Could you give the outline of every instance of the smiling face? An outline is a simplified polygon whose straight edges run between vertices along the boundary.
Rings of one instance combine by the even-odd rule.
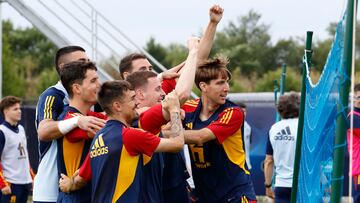
[[[122,116],[126,121],[126,122],[130,124],[134,118],[135,119],[138,116],[136,110],[138,104],[135,98],[135,91],[131,90],[127,90],[124,94],[124,96],[121,102],[121,112]]]
[[[139,107],[151,107],[161,102],[165,95],[165,94],[161,86],[161,84],[159,80],[155,77],[152,77],[147,79],[147,85],[141,88],[141,94],[142,92],[141,99],[138,101],[140,102]]]
[[[97,95],[100,89],[100,83],[98,75],[96,70],[92,70],[88,69],[86,73],[85,78],[82,82],[81,84],[74,84],[74,86],[78,86],[78,91],[77,91],[83,101],[90,104],[96,104],[97,100]]]

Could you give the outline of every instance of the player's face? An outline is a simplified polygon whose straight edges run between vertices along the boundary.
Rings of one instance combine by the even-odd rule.
[[[138,116],[136,110],[138,104],[135,97],[135,91],[129,90],[125,92],[125,95],[123,100],[121,104],[122,106],[122,111],[121,111],[123,115],[127,121],[129,123]]]
[[[81,96],[82,100],[86,102],[86,103],[95,104],[96,104],[97,100],[97,93],[99,92],[100,88],[100,82],[97,73],[97,71],[93,70],[87,70],[85,78],[80,86]]]
[[[354,106],[358,108],[360,108],[360,91],[358,91],[354,92],[355,96],[354,94]]]
[[[218,75],[220,76],[216,79],[210,81],[209,84],[206,84],[206,92],[203,92],[204,97],[205,96],[214,103],[217,104],[221,105],[225,103],[226,102],[226,98],[229,91],[229,85],[228,81],[229,81],[228,77],[225,78],[220,75]]]
[[[142,58],[134,60],[132,62],[132,74],[133,72],[142,71],[152,71],[152,66],[148,60],[146,59],[140,59]]]
[[[4,112],[6,120],[10,121],[12,123],[16,123],[20,121],[21,119],[21,110],[20,103],[16,103],[18,104],[15,104],[5,109]]]
[[[146,87],[144,89],[144,96],[145,100],[140,104],[140,107],[151,107],[161,102],[165,95],[164,91],[162,89],[160,81],[155,77],[151,77],[153,78],[148,78],[148,83]]]

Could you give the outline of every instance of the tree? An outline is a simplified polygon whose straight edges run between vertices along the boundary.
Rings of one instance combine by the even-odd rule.
[[[3,21],[3,95],[15,95],[26,99],[35,100],[45,88],[55,83],[59,79],[52,76],[48,77],[44,77],[45,81],[40,81],[38,80],[43,71],[50,73],[54,66],[54,57],[57,49],[55,45],[42,34],[34,28],[14,28],[13,24],[8,20]],[[39,85],[40,82],[43,85]]]

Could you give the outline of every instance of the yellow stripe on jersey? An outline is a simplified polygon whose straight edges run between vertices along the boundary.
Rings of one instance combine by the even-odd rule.
[[[76,170],[80,167],[80,163],[84,147],[85,141],[83,140],[78,142],[72,143],[68,141],[66,137],[64,137],[63,142],[63,152],[64,162],[67,174],[69,177],[73,175]]]
[[[119,169],[118,171],[116,184],[113,198],[112,199],[112,203],[115,203],[124,193],[130,186],[132,184],[135,177],[136,172],[139,159],[139,155],[135,156],[131,156],[127,151],[124,145],[122,148],[120,160],[119,165]]]
[[[227,118],[224,122],[224,124],[228,124],[229,123],[231,118],[232,118],[233,113],[233,109],[232,108],[229,112],[229,114]]]
[[[244,145],[242,141],[242,136],[241,129],[240,129],[232,135],[227,138],[223,143],[224,150],[226,154],[230,161],[239,166],[246,174],[250,174],[248,170],[246,170],[245,165],[246,156],[245,153],[244,149]]]
[[[229,116],[230,112],[232,109],[232,108],[228,109],[227,109],[223,112],[226,112],[221,118],[219,122],[221,123],[225,123],[225,122]]]
[[[52,114],[52,107],[55,97],[53,96],[47,96],[45,100],[44,115],[44,119],[53,119]]]

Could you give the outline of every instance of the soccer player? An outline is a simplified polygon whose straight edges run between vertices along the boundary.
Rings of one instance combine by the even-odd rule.
[[[157,128],[166,123],[167,117],[170,117],[171,127],[171,135],[169,139],[163,138],[142,130],[129,127],[132,121],[136,116],[136,109],[137,103],[135,99],[135,92],[131,89],[131,85],[125,81],[111,81],[103,84],[99,93],[99,103],[109,117],[109,120],[104,128],[97,133],[91,146],[90,157],[91,171],[85,164],[80,170],[79,174],[71,179],[64,177],[60,181],[60,188],[64,191],[78,189],[84,181],[92,178],[92,202],[129,202],[133,203],[140,202],[141,181],[143,168],[142,153],[150,157],[155,152],[176,152],[182,149],[184,143],[183,130],[181,125],[179,100],[175,92],[168,94],[163,101],[162,109],[157,108],[148,110],[149,111],[153,110],[152,119],[144,119],[140,116],[141,122],[147,122],[147,126],[153,125]]]
[[[189,176],[185,164],[185,158],[183,152],[181,151],[178,153],[166,153],[162,154],[158,153],[154,154],[153,157],[148,157],[144,154],[144,180],[142,185],[143,191],[141,194],[143,202],[152,202],[156,203],[167,202],[176,202],[169,200],[166,195],[176,195],[176,201],[183,202],[189,202],[190,200],[187,191],[187,184],[186,180]],[[160,81],[157,79],[157,75],[150,71],[138,71],[129,75],[126,80],[131,84],[134,89],[138,103],[138,108],[151,107],[161,102],[165,95],[164,91],[162,90]],[[199,45],[198,38],[192,37],[187,41],[189,52],[187,59],[183,68],[184,71],[179,78],[178,82],[176,85],[175,90],[179,95],[180,105],[182,105],[189,97],[193,84],[197,62],[198,46]],[[140,127],[143,125],[137,120],[134,127]],[[165,201],[163,201],[163,194],[165,197]],[[171,187],[169,187],[169,183],[171,183]]]
[[[353,144],[352,148],[353,152],[352,162],[353,162],[352,174],[351,174],[353,178],[353,184],[352,188],[353,190],[352,194],[353,198],[353,202],[360,202],[360,84],[356,84],[354,88],[354,111],[349,113],[348,116],[349,124],[350,122],[351,114],[353,114]],[[347,133],[348,149],[350,152],[350,129],[348,129]]]
[[[95,131],[103,127],[106,122],[101,119],[99,119],[92,116],[84,116],[77,118],[69,119],[65,121],[56,121],[63,110],[64,106],[68,106],[68,94],[60,81],[55,85],[50,87],[40,95],[36,110],[36,124],[39,141],[40,162],[38,168],[37,174],[34,179],[33,200],[35,203],[40,202],[56,202],[58,197],[58,180],[57,157],[57,146],[56,139],[61,137],[65,134],[69,132],[74,128],[78,126],[82,129],[89,131],[95,134]],[[66,63],[74,61],[81,60],[87,61],[89,60],[83,48],[78,46],[67,46],[58,50],[55,57],[55,64],[58,75]],[[72,125],[74,120],[77,120],[76,125]]]
[[[277,109],[282,119],[282,120],[276,123],[270,128],[264,164],[265,185],[266,191],[266,195],[271,198],[275,198],[275,202],[283,203],[290,202],[291,198],[291,191],[293,175],[293,169],[297,136],[298,120],[300,101],[299,95],[294,92],[282,95],[279,99]],[[272,179],[274,167],[275,167],[275,195],[272,189]]]
[[[97,102],[97,94],[100,88],[100,84],[95,64],[91,62],[79,61],[75,61],[64,65],[64,69],[60,72],[61,81],[69,96],[69,106],[65,107],[63,113],[59,116],[58,120],[66,120],[74,118],[80,118],[81,116],[90,115],[95,116],[101,119],[107,119],[104,115],[90,111],[91,107]],[[89,152],[91,142],[94,135],[93,133],[84,131],[79,128],[74,129],[57,140],[58,148],[58,159],[57,157],[59,173],[72,176],[78,168],[79,169],[85,158]],[[90,202],[91,185],[89,184],[80,190],[70,193],[64,193],[60,192],[58,198],[57,202],[72,203],[70,202],[79,203],[83,203]],[[76,121],[72,124],[76,127]]]
[[[229,89],[229,82],[231,75],[226,66],[228,62],[227,59],[216,58],[199,65],[195,77],[195,84],[201,91],[201,98],[197,100],[192,100],[185,103],[183,107],[186,113],[184,123],[188,130],[185,131],[185,140],[189,145],[192,168],[192,172],[195,185],[195,194],[199,202],[256,202],[256,197],[250,177],[249,171],[245,163],[245,156],[243,137],[241,130],[244,120],[244,115],[240,107],[226,99]]]
[[[0,174],[0,186],[2,194],[0,201],[2,203],[14,202],[21,203],[27,203],[27,198],[31,190],[32,184],[32,173],[29,161],[27,146],[27,140],[25,131],[22,125],[18,124],[21,119],[21,108],[20,104],[21,100],[19,98],[12,96],[8,96],[3,98],[0,104],[0,110],[5,119],[4,123],[0,125],[0,155],[1,159],[0,161],[1,165]]]

